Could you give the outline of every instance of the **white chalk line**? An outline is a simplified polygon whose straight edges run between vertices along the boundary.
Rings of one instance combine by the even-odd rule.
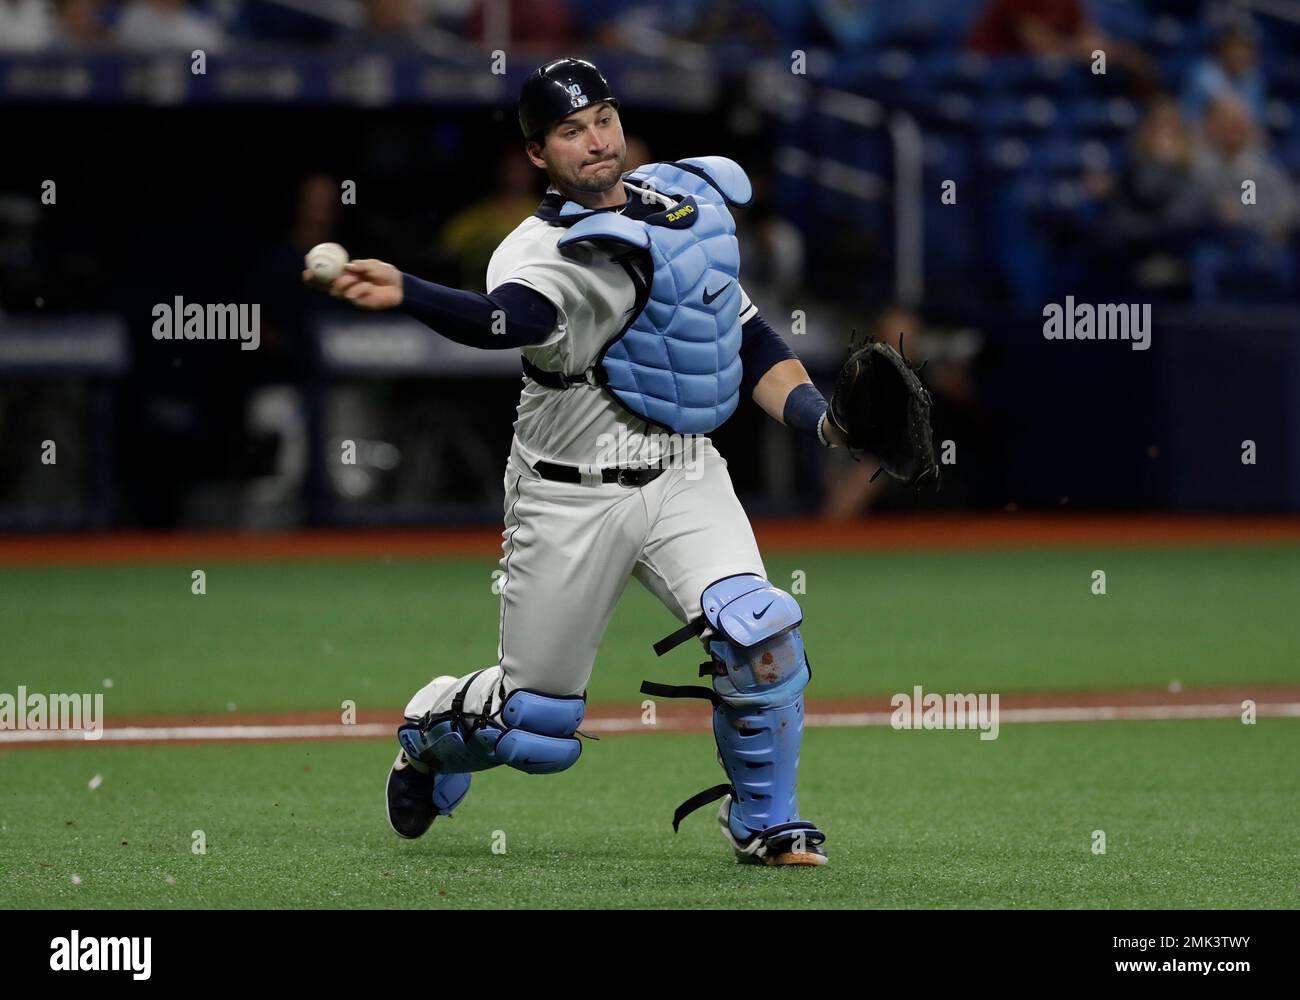
[[[0,744],[172,742],[216,742],[390,738],[396,733],[394,724],[332,724],[233,725],[221,726],[134,726],[104,729],[98,740],[88,740],[82,731],[56,730],[0,730]],[[998,724],[1069,722],[1188,720],[1240,717],[1243,711],[1240,703],[1222,704],[1019,708],[999,709]],[[580,727],[584,733],[679,732],[705,728],[708,724],[700,719],[676,719],[652,726],[644,724],[639,717],[591,719]],[[805,718],[806,727],[889,727],[893,712],[835,713],[809,713]],[[1300,717],[1300,703],[1259,703],[1255,711],[1258,717]]]

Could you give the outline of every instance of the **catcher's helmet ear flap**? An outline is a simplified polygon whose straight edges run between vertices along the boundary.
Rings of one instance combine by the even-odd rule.
[[[617,108],[619,103],[614,97],[605,77],[595,65],[583,59],[568,57],[543,64],[524,81],[518,106],[518,115],[521,129],[525,138],[539,141],[547,126],[578,109],[606,102]]]

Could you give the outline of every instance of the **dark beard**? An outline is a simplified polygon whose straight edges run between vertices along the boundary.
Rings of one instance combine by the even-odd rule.
[[[602,162],[601,167],[606,168],[612,164],[615,168],[612,181],[605,183],[594,178],[588,179],[583,176],[583,167],[579,170],[577,176],[567,179],[566,183],[571,189],[588,193],[598,194],[610,189],[621,180],[623,157],[619,157]]]

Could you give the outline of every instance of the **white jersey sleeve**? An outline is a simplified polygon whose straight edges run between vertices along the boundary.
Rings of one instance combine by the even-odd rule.
[[[754,317],[758,313],[758,309],[752,302],[742,286],[740,286],[741,296],[741,301],[738,318],[741,325],[747,322]]]
[[[500,244],[491,258],[487,271],[487,285],[489,292],[504,283],[518,283],[530,288],[547,298],[557,310],[557,326],[548,339],[535,347],[551,346],[564,337],[574,317],[581,313],[588,300],[590,281],[589,266],[582,260],[589,251],[579,248],[561,254],[555,244],[558,232],[534,229],[531,233],[518,230]]]

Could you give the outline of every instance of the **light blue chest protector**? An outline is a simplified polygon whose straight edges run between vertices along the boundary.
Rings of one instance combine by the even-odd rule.
[[[644,255],[639,269],[622,260],[638,289],[629,324],[603,348],[595,366],[594,377],[619,403],[634,414],[679,433],[708,433],[724,423],[737,408],[742,376],[739,271],[739,250],[729,206],[743,207],[752,200],[752,187],[741,166],[726,157],[710,156],[647,165],[632,172],[625,180],[675,198],[675,205],[638,218],[610,211],[593,212],[569,201],[560,209],[556,224],[566,225],[566,217],[578,216],[558,245],[562,248],[587,241],[610,240],[632,248],[627,256]]]

